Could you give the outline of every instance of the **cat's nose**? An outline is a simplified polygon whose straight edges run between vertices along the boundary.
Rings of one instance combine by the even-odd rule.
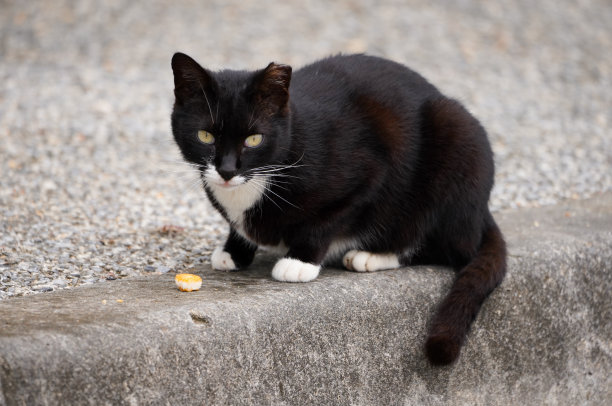
[[[236,174],[238,169],[237,166],[237,160],[235,156],[230,153],[222,158],[220,165],[217,167],[217,171],[222,178],[227,181],[233,178]]]
[[[238,157],[235,154],[229,153],[221,158],[221,162],[217,166],[217,170],[223,179],[227,181],[234,177],[238,172],[238,168],[240,165],[238,161]]]
[[[217,171],[222,178],[227,181],[231,180],[235,175],[236,175],[237,171],[235,167],[231,168],[227,168],[221,167],[217,169]]]

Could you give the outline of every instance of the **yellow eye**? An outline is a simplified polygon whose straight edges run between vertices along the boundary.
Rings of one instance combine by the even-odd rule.
[[[198,133],[198,138],[202,143],[207,144],[213,144],[215,139],[213,135],[212,134],[208,132],[203,130],[199,130]]]
[[[245,145],[246,146],[251,148],[256,147],[261,144],[261,143],[263,139],[263,135],[261,134],[253,134],[246,138],[244,143]]]

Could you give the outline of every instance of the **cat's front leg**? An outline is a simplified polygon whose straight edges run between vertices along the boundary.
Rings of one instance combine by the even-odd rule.
[[[253,244],[237,233],[235,229],[231,226],[228,238],[224,246],[217,247],[212,254],[211,259],[213,269],[227,271],[239,270],[250,265],[253,259],[257,246]]]
[[[278,281],[291,282],[309,282],[313,280],[318,276],[321,267],[320,265],[308,263],[295,258],[286,257],[279,260],[275,265],[272,271],[272,277]]]
[[[329,244],[323,241],[310,240],[312,241],[301,241],[290,245],[288,253],[276,263],[272,271],[272,277],[278,281],[293,282],[309,282],[317,278],[320,271],[322,261],[328,248]]]

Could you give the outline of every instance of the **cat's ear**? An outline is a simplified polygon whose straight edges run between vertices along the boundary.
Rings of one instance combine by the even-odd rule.
[[[277,64],[272,62],[264,69],[258,72],[255,76],[252,89],[255,96],[255,102],[259,104],[262,109],[268,111],[273,114],[279,112],[285,112],[288,106],[289,96],[289,87],[291,78],[292,70],[291,66],[282,64]]]
[[[182,53],[175,53],[172,59],[171,63],[174,76],[174,81],[175,87],[174,91],[177,103],[182,104],[195,97],[201,97],[203,93],[207,97],[211,97],[214,90],[214,83],[213,79],[208,71],[202,67],[194,60],[190,57]]]

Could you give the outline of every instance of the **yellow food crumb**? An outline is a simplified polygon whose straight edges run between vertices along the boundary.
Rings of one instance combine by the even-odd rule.
[[[187,292],[199,290],[201,286],[202,282],[201,277],[193,274],[177,274],[175,277],[175,282],[179,290]]]

